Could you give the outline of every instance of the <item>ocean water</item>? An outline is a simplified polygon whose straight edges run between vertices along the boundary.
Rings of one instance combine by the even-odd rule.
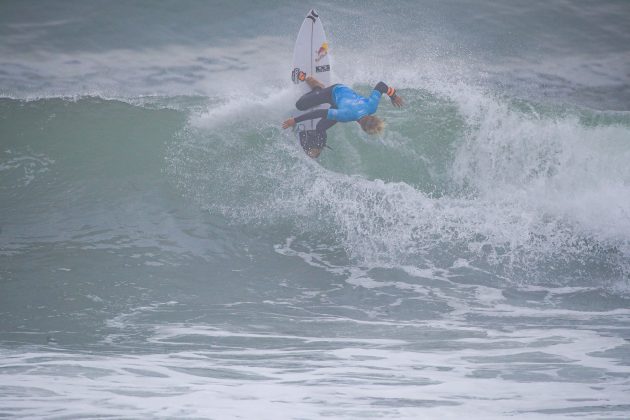
[[[630,3],[621,1],[426,1],[318,3],[221,1],[4,1],[0,3],[0,418],[365,419],[630,419]],[[317,7],[329,37],[335,80],[366,94],[379,79],[396,87],[407,103],[400,111],[383,100],[378,113],[388,124],[382,137],[367,137],[356,124],[339,124],[329,131],[329,149],[315,162],[304,155],[292,134],[279,128],[282,120],[296,114],[290,64],[294,39],[308,8]]]

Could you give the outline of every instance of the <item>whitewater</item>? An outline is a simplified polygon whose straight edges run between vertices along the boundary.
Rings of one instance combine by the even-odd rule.
[[[630,415],[630,169],[630,5],[620,2],[529,2],[521,4],[450,0],[442,2],[318,2],[309,6],[286,1],[252,5],[248,2],[132,2],[63,1],[52,7],[32,0],[0,3],[0,418],[310,419],[325,418],[460,419],[627,419]],[[329,146],[316,161],[307,157],[281,122],[295,114],[297,94],[290,80],[291,52],[300,23],[312,6],[322,17],[333,57],[333,79],[367,95],[379,80],[395,87],[406,103],[401,110],[382,100],[377,114],[387,122],[382,136],[368,136],[355,124],[338,124],[328,132]]]

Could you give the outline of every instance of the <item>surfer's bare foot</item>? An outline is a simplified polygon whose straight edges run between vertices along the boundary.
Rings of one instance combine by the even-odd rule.
[[[308,85],[313,89],[316,87],[323,88],[321,89],[325,88],[324,84],[322,83],[312,76],[307,76],[305,80]]]

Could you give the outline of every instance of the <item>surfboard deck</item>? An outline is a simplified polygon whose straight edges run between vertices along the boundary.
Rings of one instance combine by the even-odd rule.
[[[303,21],[298,34],[293,52],[292,69],[291,76],[293,83],[297,86],[300,96],[312,90],[304,80],[308,76],[313,76],[326,86],[331,85],[331,60],[328,42],[326,38],[322,22],[317,12],[312,8]],[[317,123],[320,119],[314,119],[296,124],[294,131],[295,131],[299,140],[301,136],[312,135],[315,133],[308,133],[314,130]],[[324,104],[316,107],[310,108],[309,110],[330,108],[328,104]]]

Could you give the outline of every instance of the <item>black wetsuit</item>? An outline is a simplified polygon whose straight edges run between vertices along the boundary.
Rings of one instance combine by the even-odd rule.
[[[393,99],[395,95],[395,90],[388,87],[384,82],[379,82],[375,87],[373,92],[369,99],[359,95],[346,86],[337,84],[325,88],[315,87],[311,92],[305,93],[297,102],[295,107],[299,110],[305,110],[326,103],[330,104],[330,109],[319,109],[308,112],[295,118],[295,123],[318,118],[322,119],[316,124],[316,136],[306,138],[301,142],[304,149],[316,148],[323,148],[326,144],[326,130],[334,125],[339,121],[357,121],[364,116],[375,112],[382,94],[386,93]],[[338,100],[342,105],[344,109],[338,109]]]
[[[313,148],[321,149],[326,145],[327,135],[326,130],[336,124],[337,121],[327,120],[327,109],[317,109],[301,115],[295,118],[296,123],[308,120],[320,118],[316,126],[316,137],[310,137],[306,136],[300,139],[302,147],[306,150]],[[332,92],[336,84],[325,88],[315,87],[312,91],[305,94],[296,102],[296,109],[303,111],[313,107],[327,103],[330,104],[331,108],[336,108],[336,104],[333,97]]]

